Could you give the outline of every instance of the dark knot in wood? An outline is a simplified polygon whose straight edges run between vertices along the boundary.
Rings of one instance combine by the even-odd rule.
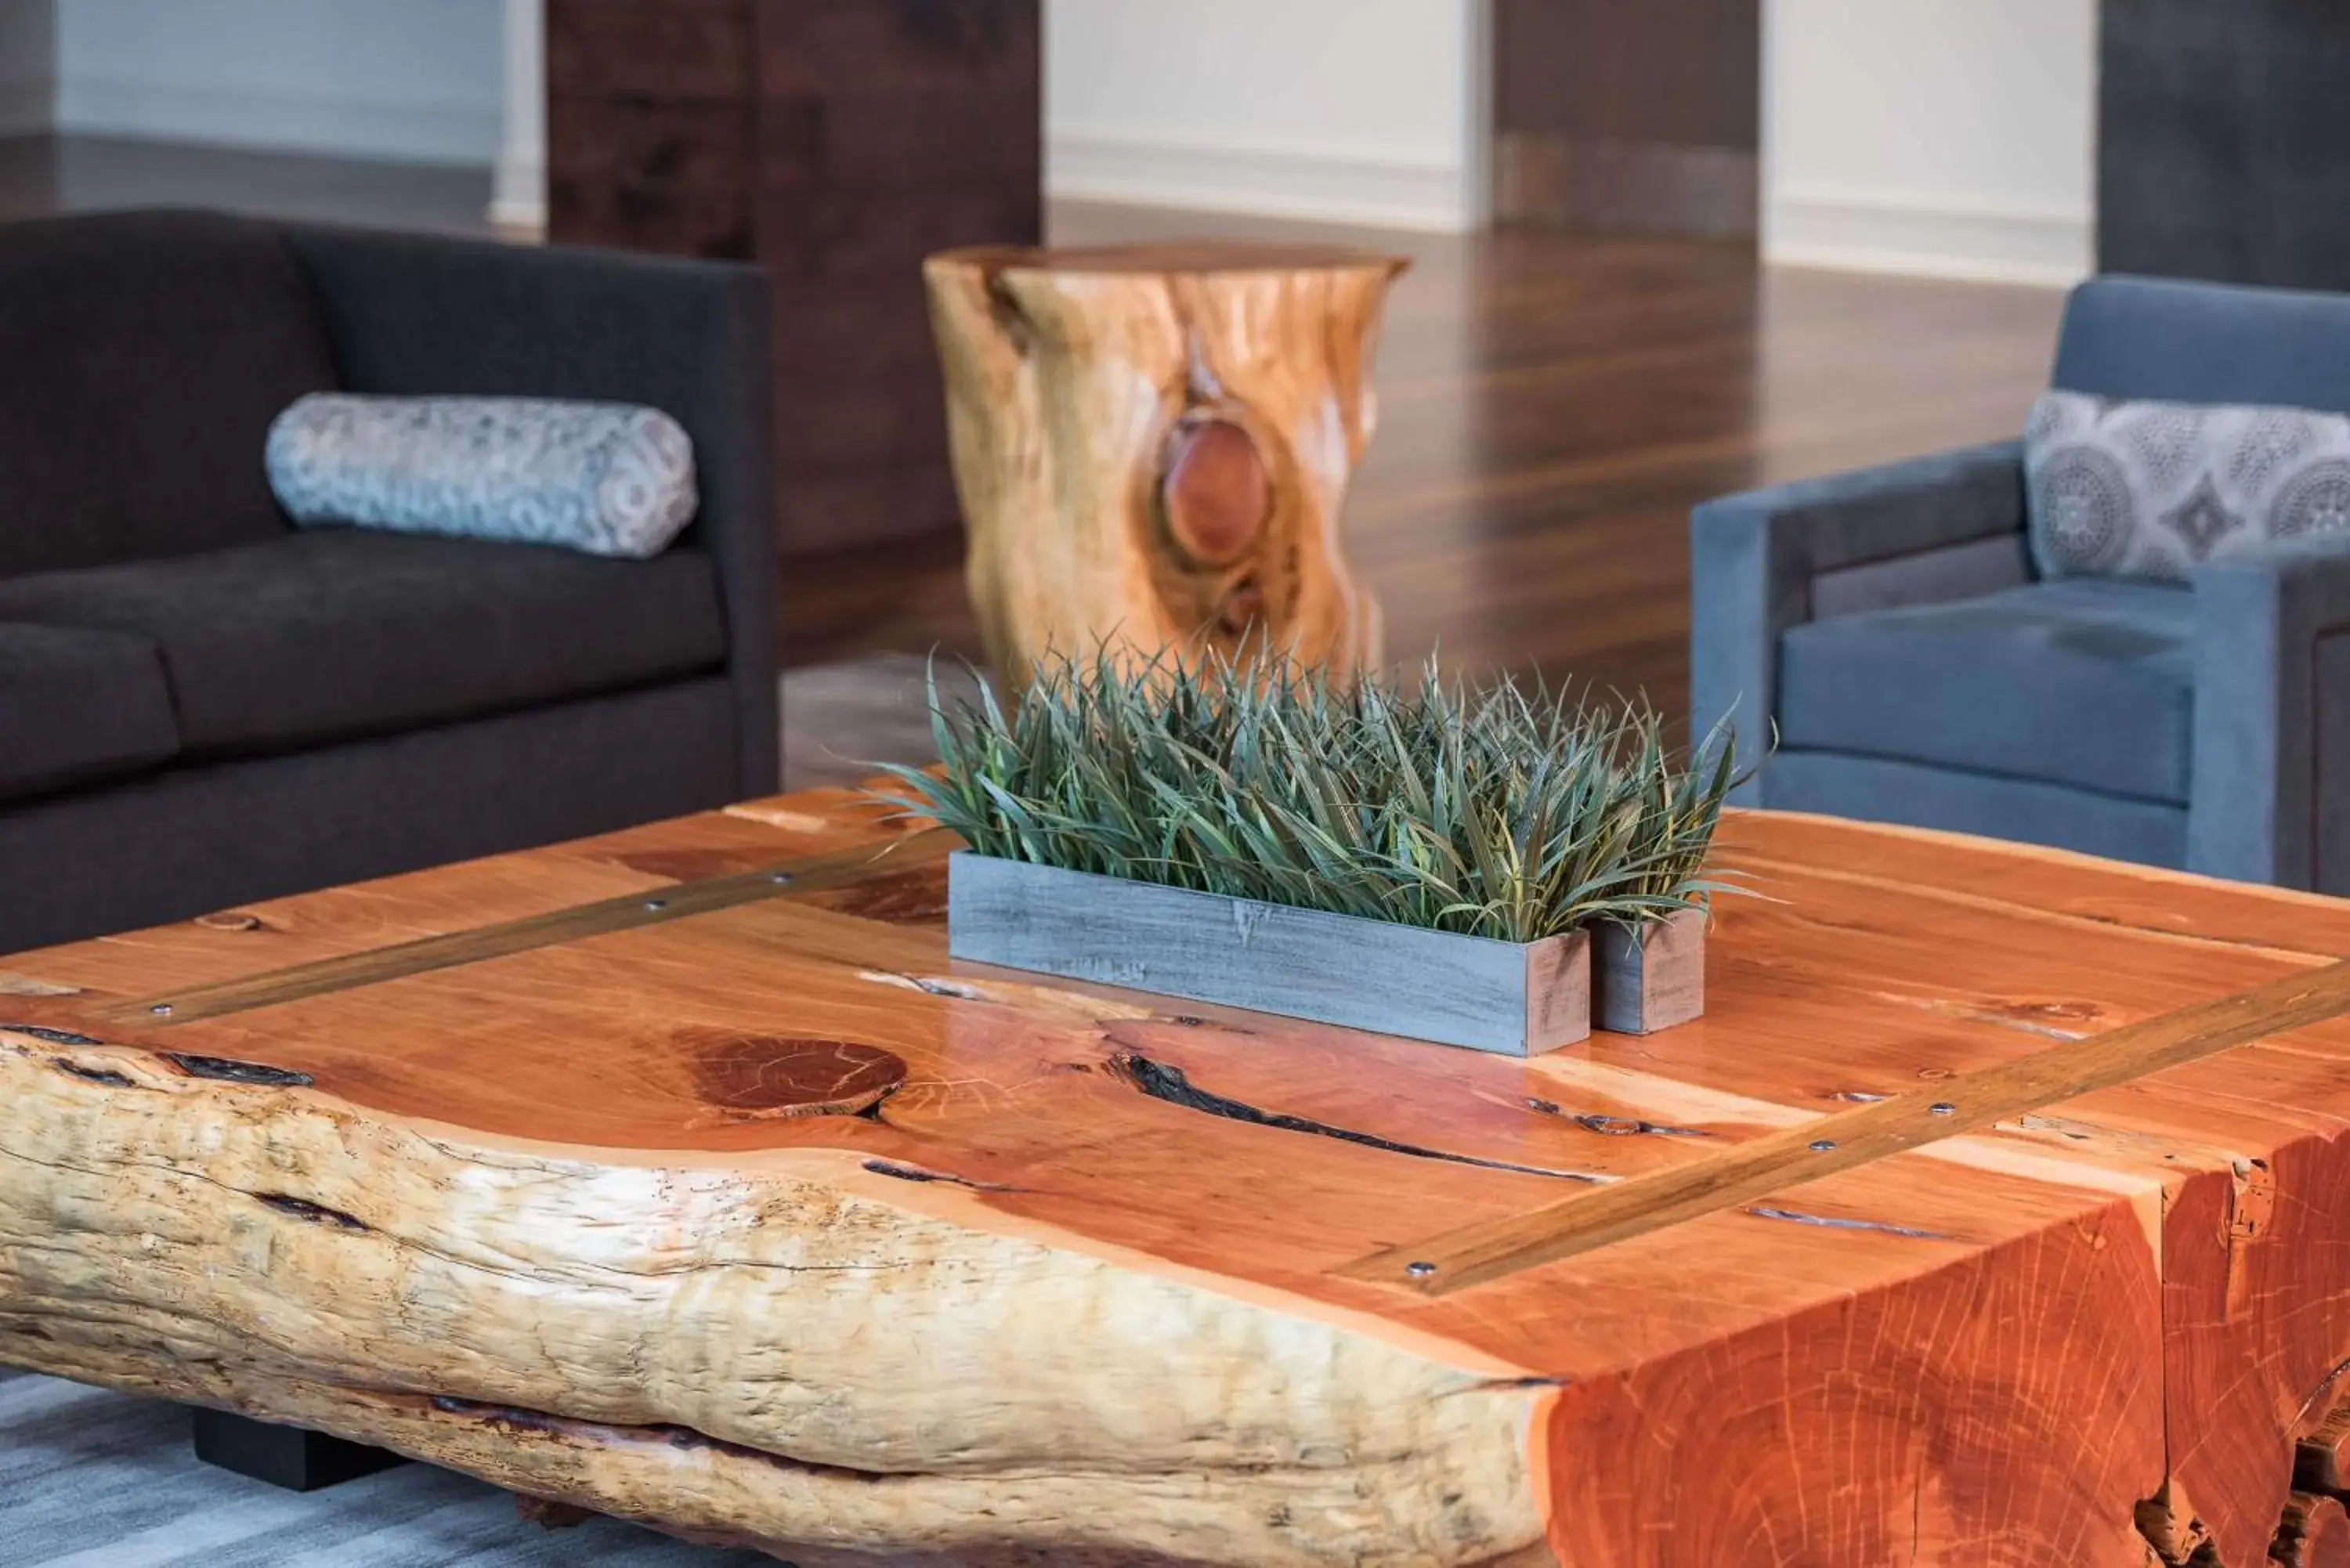
[[[752,1035],[721,1030],[693,1029],[681,1032],[679,1044],[685,1047],[698,1096],[707,1105],[733,1115],[755,1116],[851,1116],[871,1109],[903,1083],[908,1073],[904,1062],[892,1053],[869,1045],[835,1040]]]
[[[366,1232],[371,1228],[354,1215],[309,1200],[284,1193],[264,1192],[253,1194],[255,1199],[265,1207],[307,1223],[326,1225],[356,1232]]]
[[[1292,1114],[1272,1112],[1194,1085],[1182,1069],[1129,1050],[1120,1050],[1107,1064],[1109,1073],[1152,1099],[1189,1110],[1281,1131],[1326,1137],[1388,1153],[1491,1169],[1584,1182],[1600,1179],[1591,1173],[1522,1164],[1424,1147]]]
[[[315,1082],[309,1074],[265,1064],[179,1053],[165,1053],[165,1058],[185,1074],[193,1077],[263,1086],[291,1087],[308,1087]]]
[[[17,1033],[52,1044],[73,1046],[87,1046],[101,1044],[100,1040],[80,1033],[20,1023],[0,1023],[0,1031]]]
[[[1225,597],[1218,610],[1217,622],[1221,629],[1232,636],[1241,636],[1265,618],[1265,598],[1262,587],[1255,577],[1243,578]]]
[[[1253,439],[1240,425],[1226,420],[1193,417],[1179,422],[1170,435],[1161,489],[1161,508],[1169,535],[1191,561],[1205,566],[1222,566],[1236,561],[1254,544],[1272,509],[1271,477]]]
[[[136,1086],[129,1075],[114,1070],[90,1067],[62,1058],[52,1058],[50,1064],[52,1067],[72,1077],[109,1087],[125,1088]]]

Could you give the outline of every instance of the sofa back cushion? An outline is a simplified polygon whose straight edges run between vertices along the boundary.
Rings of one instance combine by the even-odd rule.
[[[287,525],[266,483],[262,454],[271,420],[295,398],[335,384],[328,343],[306,276],[276,232],[261,222],[194,212],[129,212],[0,225],[0,576],[193,552],[282,535]]]
[[[2281,406],[2350,414],[2350,296],[2123,276],[2094,278],[2074,289],[2064,314],[2053,379],[2054,388],[2112,399]]]
[[[2027,425],[2024,450],[2029,540],[2035,563],[2043,578],[2094,576],[2183,582],[2195,566],[2209,559],[2258,553],[2302,537],[2350,528],[2350,416],[2303,409],[2115,400],[2054,390],[2039,399]]]

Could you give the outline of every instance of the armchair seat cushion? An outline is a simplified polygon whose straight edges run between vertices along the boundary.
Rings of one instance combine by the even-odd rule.
[[[16,801],[71,786],[109,781],[141,772],[178,752],[179,741],[159,649],[134,634],[0,622],[0,802]]]
[[[721,668],[727,651],[713,563],[703,551],[681,548],[647,562],[609,561],[543,545],[452,541],[331,529],[187,556],[0,580],[0,620],[125,634],[152,641],[168,680],[183,753],[192,759],[273,753],[635,687]]]
[[[2188,800],[2193,683],[2193,595],[2184,587],[2153,583],[2086,579],[2035,583],[1970,599],[1840,617],[1797,626],[1783,637],[1776,712],[1786,748],[1876,757],[2083,788],[2142,800],[2178,804]]]

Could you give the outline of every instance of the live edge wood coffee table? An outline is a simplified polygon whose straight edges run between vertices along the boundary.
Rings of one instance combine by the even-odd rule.
[[[299,1424],[465,1469],[516,1491],[825,1563],[1573,1564],[1575,1568],[1867,1568],[1894,1563],[2074,1568],[2340,1561],[2334,1406],[2350,1384],[2350,906],[1960,839],[1783,815],[1733,819],[1724,850],[1782,901],[1731,903],[1718,926],[1704,1021],[1519,1062],[950,965],[939,836],[890,832],[840,795],[807,794],[0,961],[0,1362]]]

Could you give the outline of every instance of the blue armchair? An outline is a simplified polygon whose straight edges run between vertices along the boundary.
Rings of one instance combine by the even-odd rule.
[[[1968,831],[2252,881],[2350,893],[2350,534],[2308,540],[2262,557],[2204,564],[2186,586],[2106,579],[2036,580],[2026,549],[2020,442],[2006,442],[1716,500],[1693,514],[1692,707],[1700,728],[1729,713],[1749,761],[1778,732],[1779,751],[1742,793],[1745,804]],[[2350,413],[2350,296],[2107,276],[2077,287],[2064,314],[2053,379],[2056,388],[2113,397],[2285,405]]]

